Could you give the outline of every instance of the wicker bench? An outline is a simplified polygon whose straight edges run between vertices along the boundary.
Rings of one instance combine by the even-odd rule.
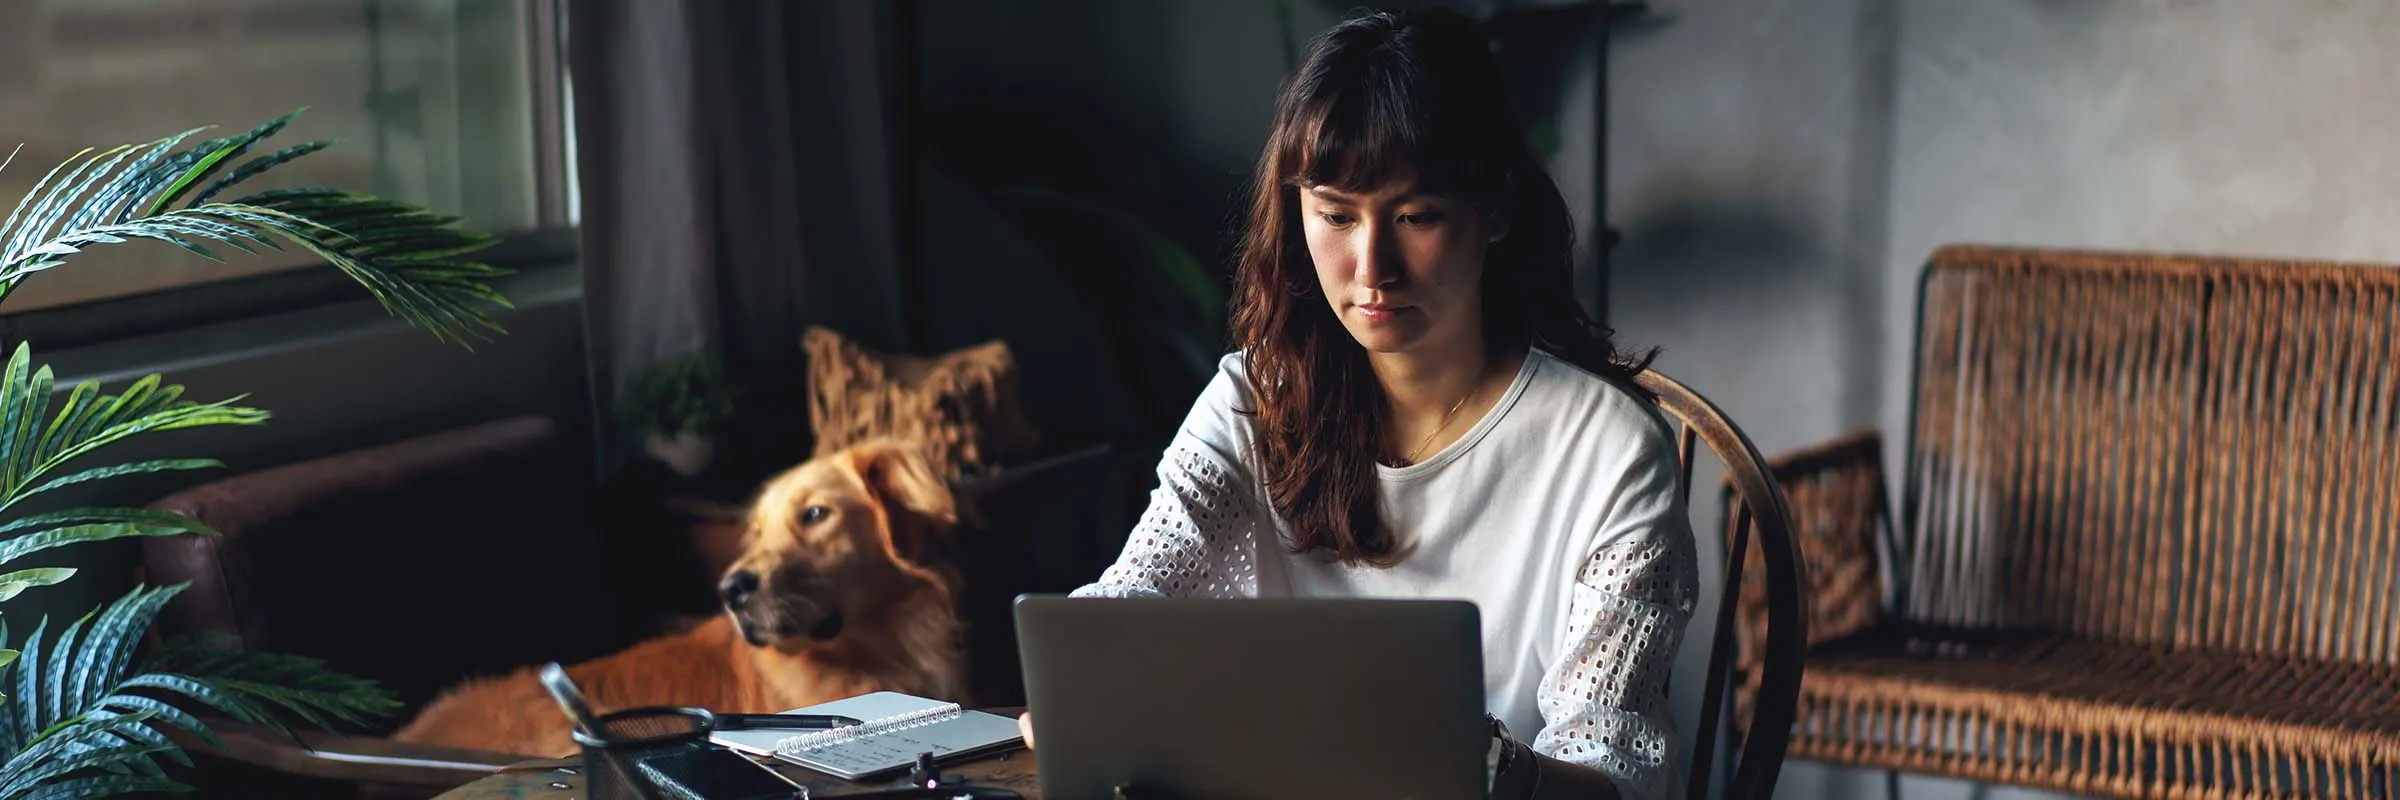
[[[1781,457],[1774,466],[1789,498],[1813,592],[1809,651],[1790,752],[1794,758],[2120,797],[2400,797],[2400,268],[2143,254],[1951,247],[1934,254],[1921,281],[1912,416],[1903,473],[1886,477],[1871,432]],[[1900,514],[1892,517],[1885,487],[1900,489]]]

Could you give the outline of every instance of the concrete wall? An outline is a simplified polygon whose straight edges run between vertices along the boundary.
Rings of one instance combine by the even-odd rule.
[[[1772,454],[1875,422],[1885,334],[1878,324],[1894,11],[1885,0],[1833,0],[1813,3],[1725,2],[1663,4],[1657,17],[1619,22],[1612,38],[1609,82],[1609,219],[1625,236],[1611,263],[1611,319],[1624,346],[1662,348],[1655,366],[1707,396],[1740,424],[1762,452]],[[1703,602],[1679,663],[1674,690],[1679,725],[1695,731],[1708,642],[1722,570],[1721,515],[1714,504],[1722,470],[1708,460],[1694,472],[1695,530],[1702,532]],[[1788,797],[1838,796],[1796,769],[1787,771]]]
[[[2400,59],[2400,4],[2381,2],[1982,2],[1915,0],[1904,4],[1895,123],[1885,324],[1905,338],[1917,268],[1936,245],[1957,240],[2400,262]],[[1886,424],[1903,424],[1902,382],[1886,381]],[[1899,379],[1907,354],[1893,351],[1887,367]]]

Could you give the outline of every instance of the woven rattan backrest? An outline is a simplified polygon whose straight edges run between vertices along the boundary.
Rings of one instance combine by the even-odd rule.
[[[1904,476],[1902,613],[1921,621],[1978,626],[2040,628],[2106,639],[2382,663],[2399,661],[2400,443],[2394,347],[2400,342],[2400,270],[2375,266],[2139,254],[1954,247],[1937,252],[1922,277],[1911,442]]]

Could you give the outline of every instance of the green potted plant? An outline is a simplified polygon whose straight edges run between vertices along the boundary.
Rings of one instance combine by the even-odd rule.
[[[186,144],[198,129],[144,144],[81,153],[52,169],[0,224],[0,302],[22,281],[63,265],[88,248],[142,239],[168,243],[205,259],[221,260],[216,250],[304,250],[356,280],[390,312],[446,341],[462,343],[500,331],[483,306],[507,302],[487,281],[505,272],[471,259],[492,238],[413,205],[325,187],[238,192],[257,175],[329,146],[318,140],[251,157],[250,152],[297,117],[297,111],[243,133]],[[192,765],[172,732],[215,744],[203,714],[284,729],[289,719],[317,728],[364,724],[397,708],[390,693],[369,681],[336,673],[311,658],[232,650],[188,639],[139,653],[155,614],[185,586],[141,587],[55,631],[45,617],[15,650],[0,650],[0,798],[85,797],[187,789],[168,772],[168,764]],[[154,432],[208,426],[263,424],[270,415],[235,398],[203,403],[183,399],[181,389],[151,374],[110,395],[88,381],[57,397],[50,367],[34,364],[29,343],[15,341],[0,376],[0,603],[29,589],[72,579],[74,568],[7,569],[32,553],[125,537],[215,533],[180,515],[139,508],[80,508],[29,514],[19,504],[59,488],[133,474],[217,467],[212,459],[173,459],[94,464],[88,456],[117,442]]]
[[[713,459],[715,437],[734,410],[734,389],[721,360],[707,352],[693,352],[654,364],[637,375],[623,405],[629,426],[643,435],[645,452],[683,476],[697,476]]]

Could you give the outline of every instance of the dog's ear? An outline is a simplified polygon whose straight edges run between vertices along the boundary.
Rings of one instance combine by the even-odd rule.
[[[951,489],[935,472],[919,447],[901,440],[879,439],[850,448],[852,465],[881,505],[891,513],[893,545],[899,554],[914,561],[926,555],[931,536],[958,523],[958,508]]]

